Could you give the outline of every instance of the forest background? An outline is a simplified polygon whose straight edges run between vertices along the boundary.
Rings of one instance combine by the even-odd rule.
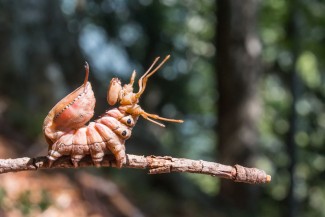
[[[325,40],[325,4],[318,0],[305,1],[257,0],[238,1],[232,0],[186,0],[182,1],[166,0],[111,1],[107,0],[18,1],[0,0],[0,158],[29,157],[47,155],[47,146],[42,134],[42,123],[49,110],[63,97],[82,83],[84,74],[83,65],[86,60],[90,66],[90,77],[97,100],[95,111],[97,116],[107,109],[106,90],[111,78],[118,77],[127,83],[134,68],[140,76],[156,57],[171,54],[171,58],[159,73],[150,79],[145,93],[140,103],[145,110],[165,117],[185,119],[184,124],[168,124],[165,129],[141,119],[134,128],[132,138],[126,142],[127,153],[142,155],[169,155],[176,157],[207,160],[231,165],[238,164],[262,169],[272,175],[272,183],[265,185],[252,185],[237,183],[204,175],[182,174],[147,175],[145,171],[112,168],[60,169],[32,172],[23,172],[0,175],[0,216],[215,216],[325,216],[325,104],[325,77],[324,70],[325,46],[320,46]]]

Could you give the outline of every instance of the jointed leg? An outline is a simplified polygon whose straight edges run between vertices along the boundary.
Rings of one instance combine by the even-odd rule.
[[[164,121],[170,122],[183,123],[183,120],[172,119],[161,117],[155,114],[151,114],[144,111],[142,111],[141,116],[146,119],[162,127],[165,127],[165,125],[160,123],[156,121],[151,119],[151,118]]]
[[[133,86],[136,74],[136,71],[134,70],[131,76],[129,85]]]

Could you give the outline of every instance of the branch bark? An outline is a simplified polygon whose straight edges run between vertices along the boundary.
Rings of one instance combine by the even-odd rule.
[[[124,168],[148,169],[150,174],[156,174],[176,172],[185,172],[210,175],[213,176],[232,180],[236,182],[241,182],[253,184],[267,183],[271,181],[271,176],[266,174],[264,171],[256,168],[249,168],[238,165],[230,166],[217,163],[200,160],[194,160],[182,158],[174,158],[170,156],[142,156],[127,154],[127,159],[123,166]],[[30,171],[41,169],[66,168],[75,168],[72,163],[69,156],[62,157],[55,161],[51,167],[49,166],[47,157],[43,156],[32,158],[27,157],[12,159],[0,159],[0,174],[9,172]],[[101,167],[116,167],[115,159],[113,155],[106,155],[101,163]],[[80,162],[78,167],[89,167],[94,166],[90,156],[85,156]]]

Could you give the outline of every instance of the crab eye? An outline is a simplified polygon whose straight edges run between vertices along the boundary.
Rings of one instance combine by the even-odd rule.
[[[127,134],[126,130],[125,129],[122,133],[122,136],[126,136]]]
[[[127,123],[129,126],[132,122],[132,121],[129,117],[129,119],[127,119]]]

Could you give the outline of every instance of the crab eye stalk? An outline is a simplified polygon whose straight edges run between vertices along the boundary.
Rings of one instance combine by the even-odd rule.
[[[107,92],[107,102],[112,106],[116,104],[118,102],[120,93],[122,89],[121,83],[119,79],[117,78],[113,78],[110,83],[110,85]]]

